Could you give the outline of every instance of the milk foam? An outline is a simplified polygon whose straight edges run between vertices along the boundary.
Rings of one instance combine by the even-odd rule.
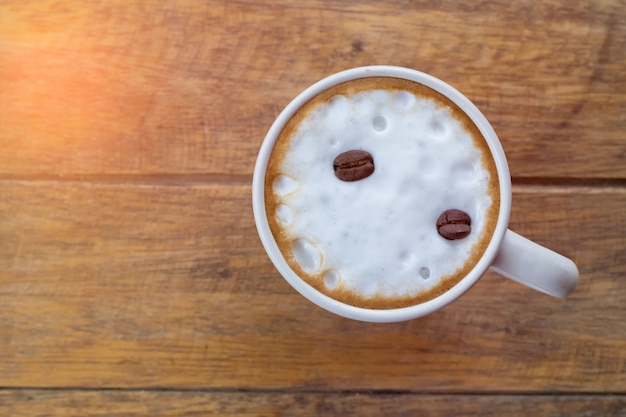
[[[429,290],[465,265],[485,226],[485,216],[492,202],[488,189],[490,174],[481,162],[482,153],[476,146],[471,135],[445,106],[407,91],[385,90],[367,90],[348,95],[337,95],[314,109],[302,120],[290,139],[290,143],[279,167],[280,175],[273,179],[274,192],[278,201],[274,215],[291,242],[295,258],[305,272],[318,276],[328,290],[341,288],[365,297],[397,297],[414,296]],[[333,174],[333,160],[338,154],[355,149],[364,150],[373,155],[375,170],[371,176],[355,182],[343,182]],[[469,214],[472,220],[472,232],[464,239],[449,241],[439,236],[436,226],[438,215],[449,209],[459,209]]]

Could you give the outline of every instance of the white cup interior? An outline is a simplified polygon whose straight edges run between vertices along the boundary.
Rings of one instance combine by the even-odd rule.
[[[496,133],[483,115],[473,103],[458,91],[446,83],[430,75],[407,68],[388,66],[371,66],[350,69],[332,75],[310,86],[290,102],[280,114],[270,128],[261,146],[254,171],[252,193],[254,217],[261,241],[269,257],[280,274],[302,295],[317,305],[335,314],[357,320],[373,322],[392,322],[408,320],[429,314],[445,306],[459,297],[473,286],[493,262],[508,226],[511,203],[511,184],[508,166],[505,155]],[[323,91],[337,84],[355,79],[374,76],[384,76],[408,79],[423,84],[446,96],[462,109],[473,121],[488,143],[497,168],[500,187],[500,208],[497,224],[492,238],[482,257],[472,270],[454,287],[437,297],[424,303],[402,308],[381,310],[360,308],[337,301],[321,293],[309,285],[292,270],[282,255],[271,233],[266,215],[264,199],[264,184],[267,164],[276,139],[288,121],[302,105]]]

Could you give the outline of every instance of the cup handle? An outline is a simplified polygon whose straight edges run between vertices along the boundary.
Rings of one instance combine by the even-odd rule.
[[[558,298],[565,298],[577,287],[579,272],[573,261],[518,234],[510,230],[507,230],[495,259],[490,268],[501,275],[534,289]]]

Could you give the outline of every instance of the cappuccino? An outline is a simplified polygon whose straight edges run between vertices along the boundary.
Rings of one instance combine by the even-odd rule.
[[[431,300],[451,288],[470,272],[486,250],[496,226],[500,204],[499,187],[496,166],[487,143],[469,117],[453,101],[418,82],[383,76],[361,78],[345,82],[322,92],[302,106],[285,125],[275,143],[267,166],[264,189],[265,207],[271,232],[284,258],[292,270],[312,287],[335,300],[354,306],[372,309],[391,309],[405,307]]]

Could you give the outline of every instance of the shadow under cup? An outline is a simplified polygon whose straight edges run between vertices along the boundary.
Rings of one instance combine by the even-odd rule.
[[[494,131],[480,111],[462,94],[444,82],[424,73],[405,68],[385,66],[355,68],[334,74],[312,85],[299,95],[280,113],[268,132],[260,149],[255,168],[252,191],[254,216],[259,235],[267,253],[277,270],[298,292],[317,305],[333,313],[356,320],[375,322],[394,322],[420,317],[440,309],[454,300],[471,288],[485,272],[493,262],[508,225],[511,202],[511,185],[508,167],[502,147]],[[486,150],[491,155],[497,178],[495,194],[499,197],[499,207],[495,213],[491,235],[485,239],[481,252],[475,264],[461,274],[452,286],[428,299],[418,299],[414,304],[395,308],[361,307],[340,301],[325,294],[300,276],[304,272],[296,265],[292,268],[282,252],[272,232],[266,211],[266,194],[268,190],[266,179],[271,156],[280,135],[302,108],[317,97],[348,81],[371,79],[375,77],[385,77],[408,81],[412,84],[416,83],[434,91],[441,95],[471,120],[472,128],[476,129],[486,145]],[[377,130],[384,127],[380,119],[375,118],[373,127]]]

